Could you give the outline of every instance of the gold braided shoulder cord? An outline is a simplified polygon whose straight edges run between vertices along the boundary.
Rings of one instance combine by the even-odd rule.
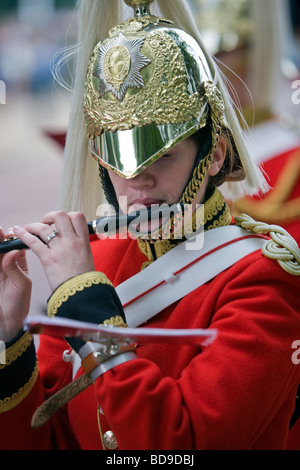
[[[262,253],[268,258],[276,260],[283,269],[290,274],[296,276],[300,276],[300,250],[297,243],[287,231],[278,225],[271,225],[261,222],[256,221],[246,214],[242,214],[235,218],[235,222],[241,227],[254,233],[265,234],[269,233],[271,240],[266,242],[262,249]]]

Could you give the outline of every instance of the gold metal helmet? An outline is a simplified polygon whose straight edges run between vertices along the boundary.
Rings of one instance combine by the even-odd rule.
[[[135,17],[111,29],[107,38],[96,45],[89,63],[86,82],[84,108],[91,152],[103,168],[113,171],[125,178],[133,178],[168,151],[173,146],[209,124],[211,129],[211,145],[206,155],[198,161],[182,199],[186,203],[190,203],[201,185],[218,143],[224,121],[224,104],[221,93],[215,85],[206,58],[197,41],[183,30],[176,27],[171,21],[151,15],[148,7],[154,0],[124,0],[135,9]]]

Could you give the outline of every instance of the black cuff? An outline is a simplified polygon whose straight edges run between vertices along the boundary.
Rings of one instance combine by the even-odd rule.
[[[126,327],[126,320],[124,310],[117,294],[112,284],[103,273],[96,272],[90,272],[75,277],[67,281],[56,289],[48,301],[48,316],[56,316],[98,324],[108,324]],[[74,340],[68,339],[68,341],[76,351],[83,346],[84,342],[78,339]]]
[[[37,360],[33,337],[27,333],[22,332],[13,340],[7,343],[6,342],[5,359],[5,364],[0,364],[0,413],[12,409],[22,401],[32,388],[38,373]]]
[[[6,351],[8,349],[16,343],[25,333],[25,331],[24,330],[20,330],[20,331],[13,339],[8,342],[5,342]]]

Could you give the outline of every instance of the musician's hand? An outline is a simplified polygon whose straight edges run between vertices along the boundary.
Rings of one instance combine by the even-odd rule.
[[[28,275],[28,269],[25,250],[13,251],[0,255],[0,340],[7,342],[13,339],[22,329],[24,320],[28,314],[30,303],[32,282]],[[0,238],[4,239],[12,234],[5,234],[0,227]]]
[[[72,277],[82,273],[94,270],[94,264],[89,241],[89,234],[86,220],[83,214],[78,212],[66,213],[62,211],[48,213],[43,219],[42,223],[36,223],[30,224],[22,228],[18,227],[14,227],[14,232],[39,258],[44,268],[51,289],[54,290],[61,284]],[[58,234],[49,241],[47,239],[54,231],[53,224]],[[34,235],[40,236],[40,239],[35,236]]]

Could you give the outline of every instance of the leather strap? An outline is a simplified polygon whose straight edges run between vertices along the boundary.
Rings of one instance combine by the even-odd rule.
[[[118,352],[114,353],[108,352],[107,354],[104,350],[101,354],[102,350],[98,350],[91,352],[86,356],[82,360],[82,366],[86,374],[89,375],[92,371],[112,358],[123,354],[129,352],[133,352],[136,350],[132,344],[128,346],[118,346]]]

